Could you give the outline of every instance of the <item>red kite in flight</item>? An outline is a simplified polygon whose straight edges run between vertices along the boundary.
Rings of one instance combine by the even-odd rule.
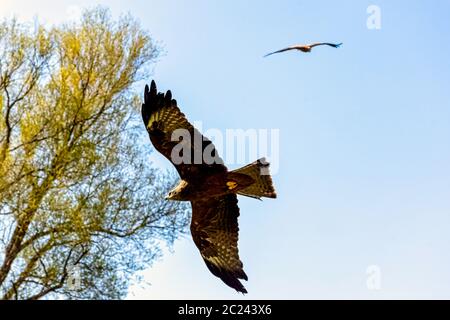
[[[330,46],[335,48],[339,48],[342,44],[342,43],[337,44],[329,43],[313,43],[315,44],[303,45],[295,45],[276,51],[265,55],[264,57],[270,56],[270,55],[287,51],[292,50],[298,50],[306,53],[307,52],[311,52],[312,48],[319,46],[325,45]]]
[[[264,159],[260,159],[242,168],[230,172],[223,163],[211,141],[201,135],[188,121],[178,107],[169,89],[166,94],[157,92],[156,83],[152,81],[150,89],[146,85],[142,110],[142,117],[153,146],[173,164],[180,175],[181,181],[167,196],[168,200],[190,201],[192,206],[192,218],[190,228],[193,240],[209,270],[226,284],[240,292],[248,293],[239,279],[248,280],[238,253],[238,221],[239,211],[237,194],[243,195],[259,199],[262,197],[277,198],[268,169],[269,165]],[[188,155],[181,162],[173,158],[174,147],[184,146],[183,156]],[[173,141],[173,135],[178,130],[188,133],[191,137],[180,141]],[[201,161],[195,161],[195,153],[202,155]],[[200,143],[195,143],[195,137],[200,137]],[[210,156],[210,160],[202,156],[206,153]]]

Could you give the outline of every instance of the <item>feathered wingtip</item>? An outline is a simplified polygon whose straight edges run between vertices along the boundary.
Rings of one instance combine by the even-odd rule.
[[[220,268],[204,258],[206,265],[213,275],[221,279],[225,284],[239,292],[243,294],[247,294],[248,292],[239,279],[242,279],[248,281],[248,277],[243,270],[228,271]]]
[[[148,85],[145,86],[144,95],[144,104],[147,105],[147,109],[150,106],[157,105],[161,102],[162,102],[166,105],[176,104],[176,100],[172,98],[172,94],[170,90],[167,91],[166,94],[157,92],[157,88],[156,84],[154,80],[152,80],[150,87],[150,89]]]
[[[148,85],[145,86],[144,97],[144,101],[146,104],[150,102],[151,98],[156,96],[157,94],[157,89],[156,84],[154,80],[152,80],[151,83],[150,90]]]
[[[336,48],[338,48],[342,46],[344,44],[342,43],[338,43],[337,45],[336,43]]]
[[[143,102],[142,107],[141,111],[143,120],[145,125],[147,125],[148,121],[149,121],[152,110],[155,104],[155,102],[157,95],[157,89],[156,84],[154,80],[152,80],[150,88],[146,84],[144,91],[144,104]]]
[[[143,120],[145,125],[147,125],[151,114],[159,109],[163,107],[176,106],[178,102],[174,99],[172,99],[172,94],[170,90],[165,93],[158,93],[156,83],[154,80],[152,80],[150,86],[146,85],[144,91],[144,102],[141,109],[142,115]]]

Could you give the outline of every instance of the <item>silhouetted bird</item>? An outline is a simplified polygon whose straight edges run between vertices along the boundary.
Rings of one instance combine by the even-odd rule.
[[[298,50],[306,53],[307,52],[311,52],[312,48],[316,47],[317,46],[325,45],[330,46],[335,48],[339,48],[342,44],[342,43],[337,44],[329,43],[313,43],[315,44],[303,45],[295,45],[276,51],[268,54],[263,57],[265,57],[277,53],[279,53],[291,50]]]

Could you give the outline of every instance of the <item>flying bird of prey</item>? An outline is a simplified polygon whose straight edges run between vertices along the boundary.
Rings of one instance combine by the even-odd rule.
[[[144,95],[144,103],[142,107],[142,117],[153,146],[174,165],[181,179],[177,186],[170,191],[166,199],[182,201],[190,201],[192,206],[192,218],[190,228],[193,240],[211,273],[218,277],[226,284],[239,292],[248,293],[239,279],[248,280],[238,253],[238,221],[239,211],[237,194],[259,199],[262,197],[277,198],[268,169],[269,165],[264,159],[260,159],[248,165],[233,171],[229,171],[219,156],[212,142],[202,135],[188,121],[177,105],[177,101],[173,99],[170,89],[166,94],[157,92],[156,83],[152,81],[150,89],[146,85]],[[189,133],[190,138],[183,137],[182,141],[173,141],[172,135],[180,131]],[[173,151],[178,149],[180,143],[183,148],[183,161],[174,158]],[[214,161],[203,156],[205,154],[210,154]],[[196,138],[200,137],[200,143],[195,143]],[[200,162],[197,155],[201,155]]]
[[[311,52],[312,48],[317,47],[315,46],[320,46],[324,45],[329,46],[336,48],[338,48],[343,44],[341,43],[337,44],[329,43],[313,43],[315,44],[303,45],[295,45],[267,54],[263,57],[266,57],[274,54],[283,52],[291,50],[298,50],[307,53],[307,52]]]

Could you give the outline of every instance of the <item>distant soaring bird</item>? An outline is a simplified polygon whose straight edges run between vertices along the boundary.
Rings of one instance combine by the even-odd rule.
[[[259,199],[262,197],[277,198],[268,169],[269,165],[263,158],[234,171],[228,171],[211,141],[204,137],[190,124],[173,99],[170,90],[165,93],[157,93],[156,83],[152,81],[150,89],[146,85],[142,110],[142,116],[151,141],[156,149],[168,159],[175,167],[181,177],[181,181],[167,196],[168,200],[190,201],[192,206],[192,217],[190,229],[194,241],[209,270],[226,284],[240,292],[248,293],[239,279],[248,280],[238,254],[238,221],[239,211],[237,194]],[[174,141],[173,137],[183,133],[189,134],[180,141]],[[175,157],[180,152],[179,147],[183,147],[183,161]],[[207,159],[204,154],[211,155],[211,159]]]
[[[313,43],[315,44],[303,45],[295,45],[276,51],[265,55],[264,57],[270,56],[270,55],[287,51],[292,50],[298,50],[306,53],[307,52],[311,52],[312,48],[316,47],[317,46],[325,45],[330,46],[335,48],[339,48],[342,44],[342,43],[337,44],[329,43]]]

